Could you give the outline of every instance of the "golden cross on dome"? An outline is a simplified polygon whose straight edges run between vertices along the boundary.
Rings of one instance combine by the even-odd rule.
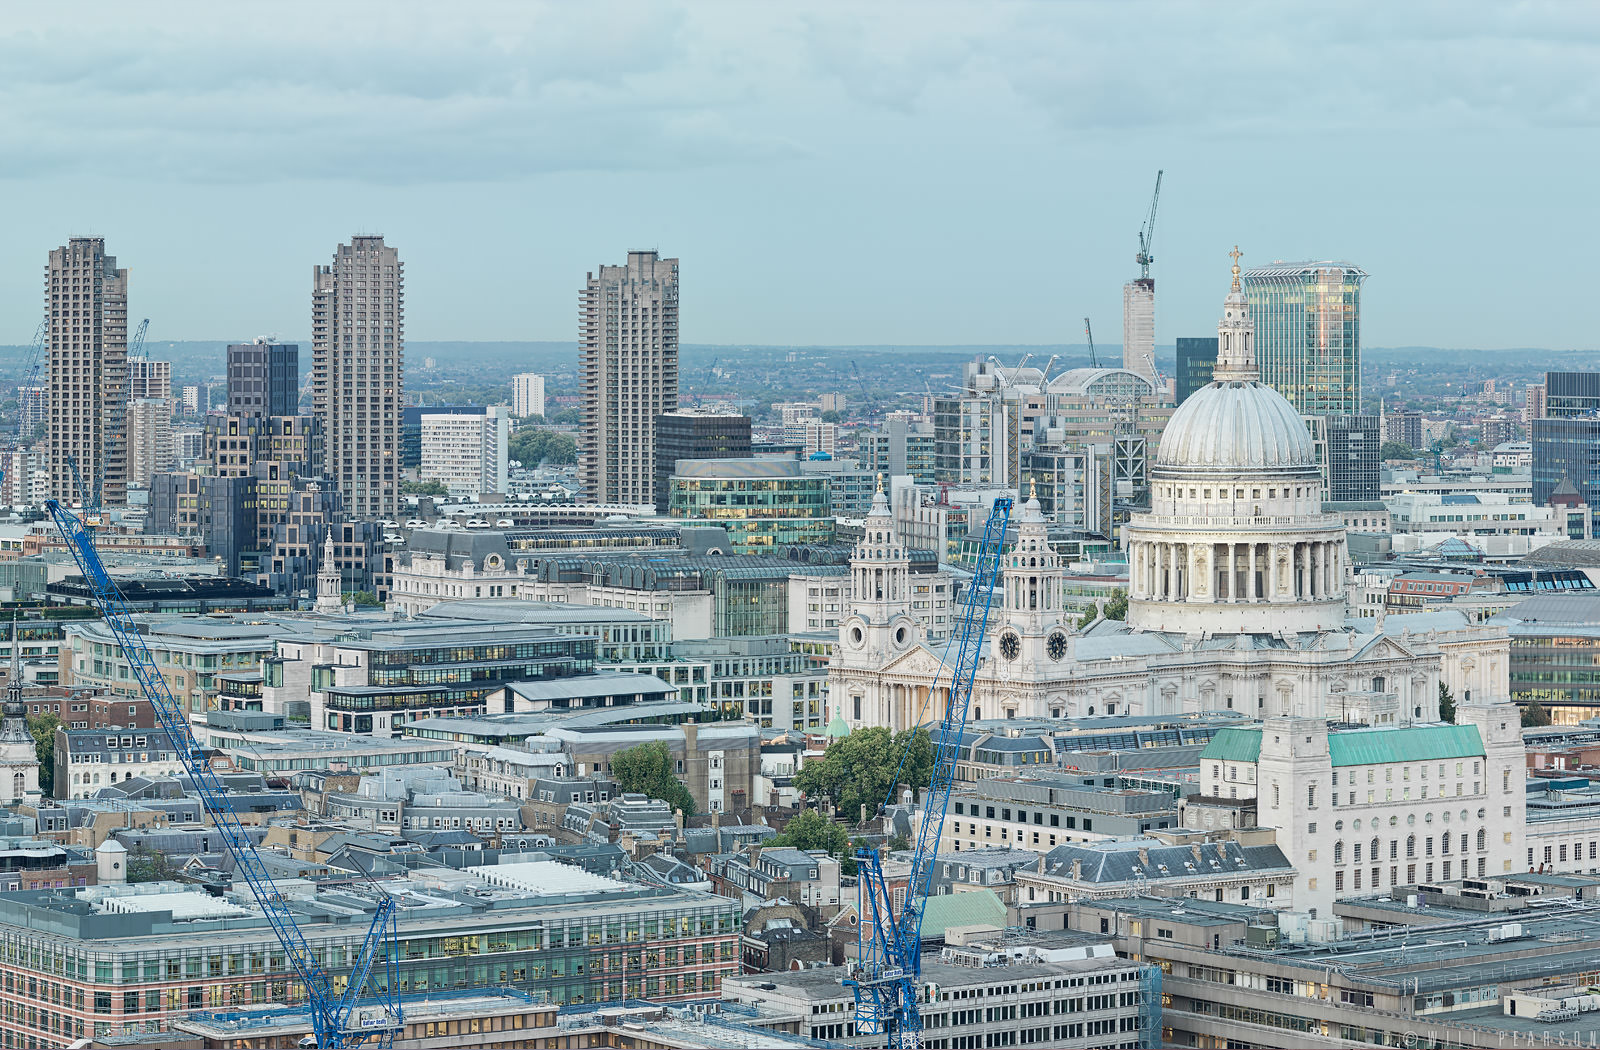
[[[1241,291],[1240,276],[1241,271],[1238,262],[1242,253],[1236,244],[1232,251],[1228,253],[1233,259],[1232,276],[1232,291]]]

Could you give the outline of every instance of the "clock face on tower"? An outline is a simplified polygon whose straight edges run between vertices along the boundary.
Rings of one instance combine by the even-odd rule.
[[[1008,660],[1015,660],[1020,652],[1020,641],[1016,634],[1008,632],[1001,636],[999,643],[1000,651],[1003,657]]]
[[[1049,635],[1047,642],[1047,653],[1051,659],[1059,661],[1065,656],[1067,649],[1067,636],[1058,630]]]

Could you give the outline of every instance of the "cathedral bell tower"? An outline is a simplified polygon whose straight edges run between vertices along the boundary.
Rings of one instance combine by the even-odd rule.
[[[1066,654],[1068,646],[1067,626],[1063,621],[1064,575],[1058,554],[1049,546],[1046,523],[1036,492],[1030,488],[1029,500],[1023,504],[1018,519],[1015,545],[1004,556],[1001,577],[1001,614],[992,637],[992,655],[1002,673],[1026,663],[1037,667],[1048,661],[1060,661]]]
[[[870,512],[865,520],[862,539],[853,552],[850,563],[852,586],[852,614],[841,622],[841,643],[847,653],[881,662],[890,655],[908,649],[920,640],[920,626],[911,614],[910,560],[907,552],[896,536],[891,511],[880,481]]]

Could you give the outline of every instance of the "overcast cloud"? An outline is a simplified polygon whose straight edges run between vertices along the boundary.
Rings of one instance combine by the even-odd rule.
[[[1235,240],[1252,260],[1347,257],[1370,271],[1364,340],[1368,345],[1594,346],[1596,124],[1600,122],[1600,8],[1582,4],[1166,4],[1113,2],[985,4],[354,3],[9,5],[0,33],[0,342],[21,342],[34,327],[44,253],[73,234],[100,233],[131,272],[132,309],[163,339],[303,335],[309,327],[309,270],[356,230],[384,232],[408,262],[408,334],[414,339],[570,339],[583,272],[644,246],[683,258],[685,341],[727,343],[1077,342],[1086,312],[1111,341],[1156,168],[1167,169],[1157,241],[1158,340],[1211,329]]]

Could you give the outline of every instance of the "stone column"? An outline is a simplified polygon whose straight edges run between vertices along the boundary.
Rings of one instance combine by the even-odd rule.
[[[1246,592],[1248,600],[1252,602],[1259,600],[1257,581],[1257,555],[1259,545],[1253,542],[1248,545],[1248,559]]]

